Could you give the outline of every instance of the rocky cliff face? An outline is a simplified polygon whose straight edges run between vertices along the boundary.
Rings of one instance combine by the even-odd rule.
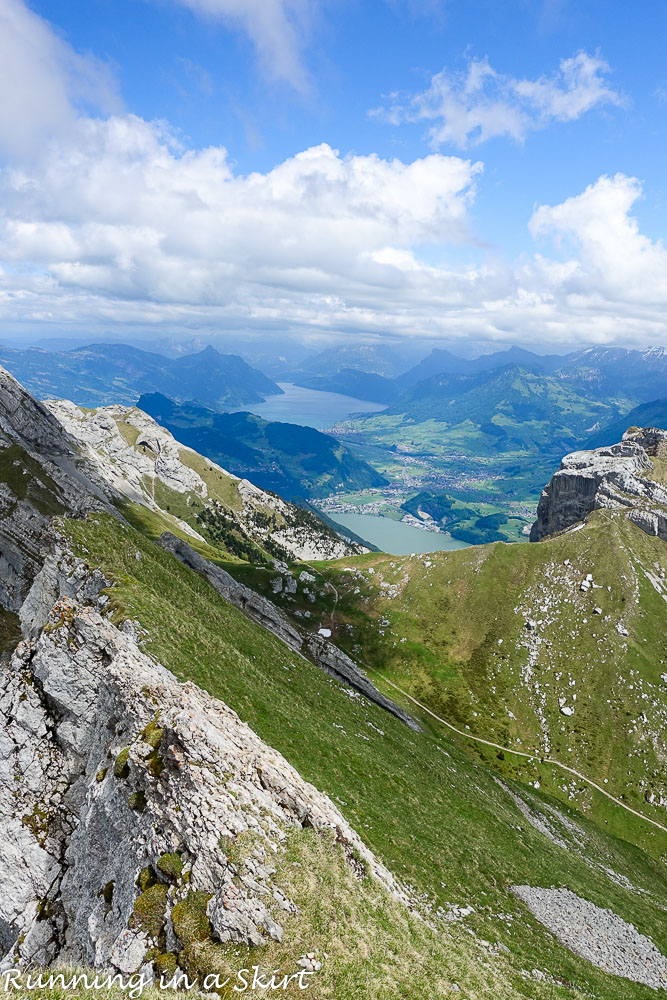
[[[54,514],[68,512],[79,514],[108,506],[102,485],[79,454],[76,442],[45,407],[34,399],[4,369],[0,369],[0,605],[12,611],[19,610],[51,543],[51,520]]]
[[[653,428],[628,430],[621,443],[609,447],[571,453],[562,460],[561,467],[543,491],[538,505],[537,519],[532,528],[530,539],[535,541],[570,528],[582,521],[591,511],[602,508],[627,510],[627,517],[648,533],[667,540],[667,489],[659,479],[653,459],[661,461],[667,452],[667,431]]]
[[[23,640],[0,676],[0,821],[4,846],[0,859],[0,950],[3,966],[68,962],[128,972],[151,969],[188,947],[185,916],[197,906],[210,925],[212,940],[258,945],[271,938],[279,940],[295,906],[273,881],[275,856],[290,826],[309,826],[338,840],[351,858],[360,858],[396,898],[406,899],[388,871],[375,859],[328,798],[304,781],[282,756],[262,742],[230,709],[191,684],[180,685],[169,672],[142,652],[131,622],[121,632],[94,609],[63,598],[52,609],[46,626],[35,641]],[[249,838],[243,865],[232,849],[239,838]]]
[[[45,404],[76,442],[80,451],[96,469],[99,477],[118,495],[167,515],[174,525],[192,537],[204,541],[209,532],[235,530],[251,544],[282,558],[309,560],[336,558],[367,550],[341,539],[318,518],[243,479],[238,478],[192,450],[179,444],[168,431],[139,409],[117,405],[87,411],[64,399]]]

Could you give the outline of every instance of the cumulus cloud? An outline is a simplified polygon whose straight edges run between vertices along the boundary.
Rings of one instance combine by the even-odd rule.
[[[241,30],[250,38],[265,70],[271,78],[284,80],[300,91],[307,88],[308,78],[302,57],[303,48],[318,7],[316,0],[177,0],[198,15],[218,19]]]
[[[444,69],[433,77],[427,89],[414,95],[391,94],[385,104],[369,113],[396,125],[406,122],[431,122],[427,133],[433,149],[450,144],[462,149],[503,135],[522,143],[529,131],[545,127],[550,123],[576,120],[592,108],[606,104],[619,105],[623,103],[623,97],[610,87],[607,80],[609,66],[599,57],[581,51],[570,58],[561,60],[558,71],[550,76],[542,76],[534,80],[522,79],[497,72],[490,64],[487,58],[470,60],[465,71],[457,72]]]
[[[379,301],[401,271],[383,255],[388,249],[409,252],[416,246],[460,241],[467,238],[467,209],[481,167],[467,160],[434,154],[407,164],[373,155],[344,157],[325,144],[303,151],[264,174],[235,175],[224,149],[182,150],[167,128],[128,116],[79,121],[76,143],[52,143],[37,165],[6,168],[0,175],[0,254],[5,263],[48,275],[68,295],[81,293],[131,301],[230,309],[237,315],[266,311],[318,322],[319,309],[329,310],[333,298]]]
[[[455,264],[457,245],[475,246],[468,228],[468,210],[481,178],[481,166],[467,159],[433,154],[409,163],[374,156],[343,156],[326,144],[305,150],[265,173],[237,174],[223,149],[183,150],[168,128],[128,116],[78,121],[76,141],[52,143],[38,162],[0,171],[0,318],[13,324],[43,322],[88,324],[90,331],[119,324],[247,330],[466,337],[502,341],[667,342],[667,250],[641,233],[631,210],[642,189],[636,178],[604,176],[582,193],[558,205],[537,207],[529,224],[542,252],[515,265],[481,257],[476,265]]]
[[[515,265],[486,257],[469,228],[468,212],[482,178],[482,165],[470,159],[433,153],[408,163],[375,155],[345,156],[325,144],[302,151],[264,173],[238,174],[223,148],[187,149],[169,126],[122,114],[96,119],[85,108],[113,103],[113,87],[103,67],[74,52],[18,0],[5,0],[0,15],[0,79],[13,100],[0,102],[0,140],[8,160],[0,170],[0,320],[9,325],[44,323],[85,327],[92,336],[115,325],[297,332],[313,332],[529,341],[667,342],[667,250],[641,233],[631,210],[641,194],[640,181],[624,175],[603,178],[559,205],[537,207],[529,224],[541,252]],[[549,80],[513,81],[511,90],[536,116],[569,119],[600,102],[601,72],[580,61]],[[496,73],[485,61],[472,63],[460,88],[479,105],[497,84]],[[504,131],[518,138],[525,134],[524,105],[508,109]],[[465,139],[471,135],[465,115],[453,131]]]
[[[119,109],[120,103],[113,77],[106,65],[92,56],[81,55],[55,34],[49,23],[30,10],[21,0],[4,0],[0,6],[0,156],[31,155],[50,136],[73,130],[79,110],[92,108],[106,112]]]
[[[565,248],[571,250],[566,281],[562,281],[562,292],[583,295],[591,298],[595,295],[627,305],[664,305],[667,301],[667,251],[661,241],[654,242],[640,232],[638,220],[630,214],[632,207],[642,194],[642,187],[637,179],[619,173],[613,177],[602,176],[581,194],[570,198],[555,206],[539,206],[528,223],[533,236],[552,235],[565,242]]]

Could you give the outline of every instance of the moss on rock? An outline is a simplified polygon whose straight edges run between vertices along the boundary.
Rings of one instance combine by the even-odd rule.
[[[114,764],[114,777],[121,779],[126,779],[129,775],[129,767],[128,763],[130,750],[127,746],[117,755]]]
[[[211,894],[201,890],[193,890],[188,893],[185,898],[175,905],[171,915],[175,933],[186,949],[196,943],[208,941],[211,936],[211,926],[206,911]]]
[[[156,865],[157,869],[169,879],[176,880],[181,876],[183,869],[183,861],[178,853],[165,853],[158,858]]]
[[[133,914],[134,918],[134,926],[144,931],[153,937],[159,937],[164,927],[168,888],[164,883],[155,883],[142,892],[135,900]]]

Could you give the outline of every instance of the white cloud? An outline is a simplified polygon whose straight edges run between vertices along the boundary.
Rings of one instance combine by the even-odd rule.
[[[308,75],[303,63],[302,53],[311,25],[320,5],[314,0],[177,0],[198,15],[218,19],[243,31],[251,40],[266,72],[271,78],[285,80],[298,90],[306,90],[308,82]]]
[[[529,225],[535,240],[555,240],[556,248],[513,266],[490,258],[473,266],[441,262],[447,245],[473,244],[466,217],[482,167],[468,160],[434,154],[407,164],[374,156],[342,156],[325,144],[302,152],[265,173],[235,174],[223,149],[183,150],[167,129],[131,116],[103,121],[80,119],[76,140],[52,144],[36,164],[0,171],[0,318],[6,323],[86,324],[91,335],[112,325],[248,329],[282,332],[360,333],[547,342],[667,342],[667,250],[642,234],[630,211],[641,190],[638,180],[620,175],[602,178],[579,195],[558,205],[537,207]]]
[[[619,173],[613,177],[603,176],[579,195],[570,198],[556,206],[539,206],[528,223],[533,236],[553,234],[571,244],[567,276],[561,284],[561,291],[566,294],[579,294],[590,298],[596,296],[625,305],[647,306],[667,304],[667,251],[661,241],[654,242],[640,232],[637,219],[629,214],[633,205],[642,194],[641,183],[636,179]]]
[[[105,111],[118,110],[120,103],[113,78],[105,64],[93,57],[79,54],[54,33],[49,23],[30,10],[21,0],[2,0],[0,7],[0,155],[31,155],[50,136],[72,129],[76,122],[78,108],[99,109]]]
[[[397,268],[382,262],[385,249],[408,250],[425,243],[439,244],[467,239],[467,210],[480,167],[464,159],[434,154],[408,164],[371,155],[343,157],[326,145],[308,149],[265,174],[235,175],[223,149],[182,150],[167,129],[131,117],[79,121],[76,141],[51,145],[32,168],[7,167],[0,175],[0,257],[12,267],[49,275],[66,296],[87,295],[169,306],[230,310],[237,316],[265,311],[317,324],[321,308],[328,311],[334,298],[382,298],[384,286],[394,284]]]
[[[522,79],[499,73],[491,67],[487,59],[471,59],[465,72],[455,72],[444,69],[433,77],[428,88],[422,92],[406,97],[400,94],[392,94],[385,105],[371,112],[372,116],[382,118],[395,125],[405,122],[432,122],[428,134],[432,147],[437,148],[450,143],[462,149],[502,135],[522,143],[529,131],[542,128],[553,122],[575,120],[593,108],[606,104],[621,105],[624,99],[606,83],[609,66],[598,57],[580,51],[571,58],[561,60],[557,73],[534,80]]]
[[[13,157],[0,172],[0,321],[14,329],[39,323],[84,328],[92,336],[113,326],[183,328],[374,334],[527,341],[667,342],[667,250],[641,233],[631,211],[642,190],[638,180],[624,176],[605,177],[560,205],[537,207],[529,224],[533,238],[556,243],[517,265],[485,258],[469,228],[468,211],[481,177],[481,165],[460,157],[432,154],[409,163],[372,156],[345,156],[323,144],[290,157],[266,173],[237,174],[222,147],[185,149],[168,126],[121,114],[103,120],[90,117],[79,105],[113,99],[113,89],[97,64],[76,54],[40,19],[16,0],[5,0],[0,15],[0,77],[5,95],[11,77],[13,101],[0,102],[0,141]],[[526,100],[536,115],[571,119],[600,101],[600,72],[580,61],[550,81],[533,81]],[[473,63],[459,88],[470,105],[482,105],[499,77],[486,61]],[[508,108],[503,129],[519,138],[526,132],[523,108]],[[467,139],[469,120],[464,114],[453,132]],[[478,263],[460,264],[461,244]],[[488,108],[487,133],[497,115]],[[513,81],[516,94],[527,81]]]

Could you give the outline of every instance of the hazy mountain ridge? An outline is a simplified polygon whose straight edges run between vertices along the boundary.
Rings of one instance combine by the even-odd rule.
[[[306,359],[300,364],[300,370],[314,375],[328,376],[343,369],[350,369],[387,378],[393,378],[405,371],[409,364],[405,359],[407,352],[381,344],[339,344]]]
[[[64,352],[50,352],[33,349],[23,350],[0,347],[0,362],[38,398],[68,398],[80,405],[93,406],[118,403],[133,404],[142,392],[160,391],[177,399],[195,399],[217,408],[232,408],[252,402],[261,402],[264,396],[283,392],[276,383],[235,355],[222,355],[210,346],[198,353],[170,358],[121,344],[99,344]]]

